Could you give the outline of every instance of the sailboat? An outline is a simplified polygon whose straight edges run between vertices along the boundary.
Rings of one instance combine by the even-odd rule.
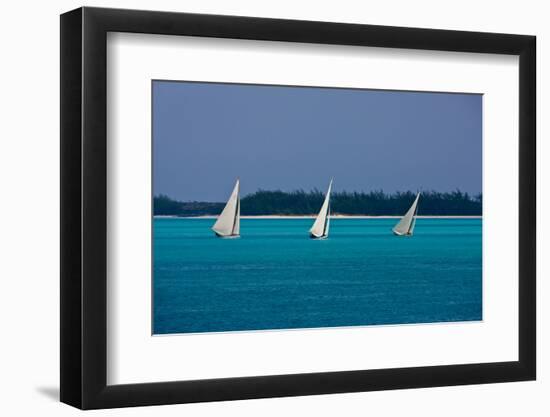
[[[416,219],[418,204],[420,193],[418,193],[412,205],[406,213],[393,229],[392,229],[394,234],[400,236],[412,236],[414,230]]]
[[[240,183],[238,178],[235,185],[235,186],[223,210],[212,228],[217,237],[226,238],[235,238],[240,237],[240,197],[239,199]]]
[[[331,179],[324,201],[319,213],[314,223],[309,232],[312,239],[325,239],[328,237],[330,221],[330,196],[332,185],[333,180]]]

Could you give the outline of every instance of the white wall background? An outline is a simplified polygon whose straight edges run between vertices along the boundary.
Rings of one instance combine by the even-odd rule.
[[[57,402],[58,392],[59,223],[59,14],[82,5],[79,1],[62,0],[54,2],[25,1],[4,3],[0,20],[1,63],[0,68],[0,181],[3,199],[0,208],[0,241],[2,257],[0,263],[0,322],[2,333],[0,348],[0,414],[9,416],[26,415],[76,415],[76,410]],[[539,350],[538,381],[534,382],[291,398],[99,411],[93,415],[165,416],[186,413],[193,416],[324,415],[405,415],[417,416],[518,415],[541,416],[548,415],[550,408],[546,393],[550,391],[550,362],[547,357],[550,340],[550,328],[545,319],[550,315],[550,304],[544,302],[550,295],[549,275],[550,217],[539,215],[550,209],[550,192],[542,188],[550,176],[550,169],[542,163],[550,157],[550,147],[542,144],[547,128],[543,129],[544,99],[550,95],[550,87],[543,74],[548,71],[550,33],[545,2],[536,0],[510,1],[497,0],[448,2],[424,0],[365,1],[275,0],[261,2],[252,0],[189,0],[181,1],[159,0],[88,1],[85,5],[271,17],[435,28],[532,34],[538,36],[538,113],[539,213],[538,318]]]

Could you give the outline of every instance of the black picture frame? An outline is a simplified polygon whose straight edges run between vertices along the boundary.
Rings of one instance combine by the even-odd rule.
[[[82,409],[89,409],[322,394],[532,380],[536,378],[536,115],[536,38],[531,36],[304,21],[83,7],[64,14],[61,19],[61,313],[61,401]],[[107,304],[106,265],[107,249],[107,180],[106,41],[108,32],[121,32],[346,45],[518,55],[519,59],[519,304],[519,361],[505,362],[282,375],[120,385],[107,386]]]

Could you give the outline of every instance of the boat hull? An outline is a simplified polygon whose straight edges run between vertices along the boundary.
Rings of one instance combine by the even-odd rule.
[[[392,230],[392,231],[395,236],[398,236],[409,237],[413,235],[412,233],[404,233],[406,234],[399,233],[394,230]]]
[[[222,235],[214,231],[216,237],[224,239],[233,239],[240,238],[240,235]]]
[[[328,238],[328,235],[316,236],[310,233],[310,238],[314,240],[323,240]]]

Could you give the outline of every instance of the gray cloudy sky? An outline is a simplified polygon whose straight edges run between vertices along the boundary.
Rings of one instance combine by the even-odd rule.
[[[333,176],[335,191],[366,191],[382,189],[387,192],[411,190],[451,191],[458,188],[473,194],[482,192],[482,95],[339,89],[153,81],[153,173],[154,195],[163,194],[184,201],[223,201],[228,197],[235,179],[241,177],[241,195],[261,189],[274,190],[325,189]]]

